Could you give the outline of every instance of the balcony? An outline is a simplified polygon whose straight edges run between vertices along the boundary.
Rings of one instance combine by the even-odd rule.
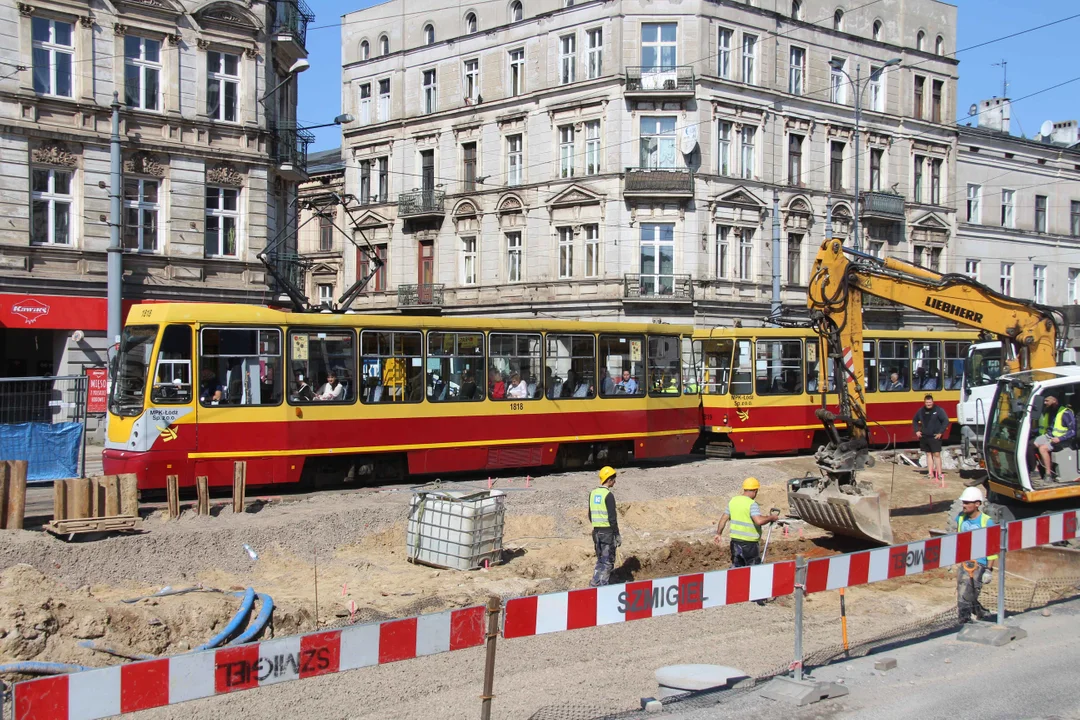
[[[862,208],[861,217],[866,218],[872,218],[902,222],[905,217],[905,200],[903,196],[897,194],[877,192],[861,193]]]
[[[398,308],[438,308],[442,306],[444,301],[444,284],[423,283],[425,284],[398,284]]]
[[[274,125],[271,130],[270,154],[272,162],[277,166],[278,172],[283,178],[295,182],[300,182],[307,179],[307,152],[309,144],[314,141],[314,136],[311,132],[298,127],[295,122],[282,122]]]
[[[445,214],[445,192],[437,190],[419,190],[399,195],[398,204],[398,216],[402,218],[416,219],[431,218],[442,218]]]
[[[695,78],[692,66],[672,66],[662,67],[634,66],[626,68],[624,95],[628,98],[692,98],[695,92]]]
[[[277,45],[283,51],[293,60],[307,57],[306,44],[307,25],[316,18],[304,0],[279,0],[270,3],[271,15],[271,29],[270,36]]]
[[[694,191],[694,177],[692,172],[686,169],[648,168],[626,168],[624,190],[624,196],[629,197],[654,198],[693,199]]]
[[[625,274],[624,279],[624,299],[629,300],[661,302],[692,302],[694,298],[692,276],[688,274],[684,275],[662,274],[657,275]]]

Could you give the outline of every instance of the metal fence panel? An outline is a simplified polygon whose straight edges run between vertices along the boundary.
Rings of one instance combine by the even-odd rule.
[[[28,460],[28,481],[37,482],[83,476],[85,469],[85,456],[88,377],[71,376],[21,378],[0,378],[0,460]]]

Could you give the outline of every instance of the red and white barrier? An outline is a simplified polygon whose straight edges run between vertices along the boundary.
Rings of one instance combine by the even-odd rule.
[[[1078,537],[1078,523],[1080,523],[1080,511],[1068,511],[1060,513],[1021,520],[1008,523],[1007,542],[1007,550],[1012,551],[1065,541]]]
[[[476,607],[284,638],[140,662],[18,683],[14,690],[15,720],[92,720],[252,688],[483,645],[485,636],[485,606]]]

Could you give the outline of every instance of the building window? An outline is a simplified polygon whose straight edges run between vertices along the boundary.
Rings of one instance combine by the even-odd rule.
[[[435,44],[435,32],[433,24],[428,24],[423,27],[425,45],[429,46]]]
[[[509,51],[510,93],[511,96],[520,96],[524,91],[525,52],[522,48]]]
[[[672,295],[674,291],[674,224],[642,223],[640,234],[640,260],[639,264],[640,282],[640,291],[643,296]]]
[[[740,143],[742,156],[741,159],[741,177],[745,179],[752,179],[756,173],[756,127],[748,126],[744,126],[741,130]]]
[[[207,257],[239,257],[239,190],[235,188],[227,188],[206,186],[205,251]]]
[[[1015,228],[1015,190],[1003,189],[1001,195],[1001,226],[1007,228]]]
[[[1080,237],[1080,201],[1071,201],[1070,206],[1070,236],[1075,237]]]
[[[559,176],[562,178],[569,178],[574,176],[574,125],[559,126],[559,137],[560,141],[559,156]]]
[[[884,150],[879,148],[872,148],[870,151],[870,182],[869,189],[873,192],[880,192],[882,184],[882,172],[883,156]]]
[[[744,82],[752,85],[756,84],[756,68],[757,36],[745,34],[743,36],[742,59],[742,77]]]
[[[558,262],[559,266],[558,271],[558,278],[563,279],[572,278],[573,274],[573,260],[574,240],[572,227],[558,227]]]
[[[642,23],[641,59],[642,72],[674,69],[677,65],[677,23]]]
[[[590,224],[585,226],[585,277],[599,277],[600,257],[599,224]]]
[[[884,76],[882,67],[870,65],[869,96],[869,109],[878,112],[885,112]]]
[[[791,7],[791,18],[797,21],[802,19],[802,6],[800,0],[793,0]]]
[[[925,32],[920,30],[917,34],[916,41],[916,49],[922,52],[925,48]]]
[[[586,140],[585,151],[585,175],[594,175],[600,173],[600,149],[601,145],[600,132],[600,120],[592,120],[585,123]]]
[[[523,181],[523,136],[519,134],[507,136],[507,184],[513,186],[520,185]]]
[[[944,82],[935,79],[932,83],[932,108],[931,120],[936,123],[942,123],[942,101]]]
[[[507,255],[507,282],[520,282],[523,277],[522,265],[523,261],[522,232],[510,232],[506,233]]]
[[[923,119],[924,107],[924,103],[925,77],[915,76],[914,82],[913,114],[916,119]]]
[[[939,35],[935,41],[935,54],[939,55],[944,55],[944,41],[943,37]]]
[[[931,203],[937,205],[941,205],[941,196],[942,174],[943,160],[939,158],[932,158],[930,162],[931,170]]]
[[[360,85],[359,90],[359,123],[362,125],[367,125],[371,123],[371,83],[365,83]]]
[[[124,178],[123,195],[124,214],[123,237],[123,249],[155,253],[158,249],[158,201],[159,181],[133,178]]]
[[[523,7],[521,2],[516,1],[511,4],[510,13],[510,22],[520,22],[523,18]]]
[[[1080,269],[1070,268],[1068,272],[1068,304],[1074,305],[1080,303]]]
[[[575,82],[576,74],[576,35],[568,35],[560,38],[560,84],[567,84]]]
[[[673,170],[676,166],[676,144],[675,129],[676,119],[672,117],[659,117],[645,116],[640,119],[640,167],[655,169],[660,168]]]
[[[796,95],[801,95],[803,91],[803,80],[805,69],[805,61],[806,53],[805,49],[797,47],[790,47],[790,54],[789,81],[789,93]]]
[[[842,10],[838,9],[834,12],[833,23],[834,30],[839,31],[843,30],[843,22],[844,14]]]
[[[465,192],[474,192],[476,189],[477,167],[477,144],[474,142],[462,143],[462,179]]]
[[[475,34],[478,30],[478,24],[476,15],[473,13],[467,13],[465,20],[465,26],[466,34]]]
[[[477,239],[474,237],[466,237],[462,239],[462,272],[461,281],[463,285],[475,285],[477,281]]]
[[[967,221],[970,223],[981,223],[981,186],[976,184],[967,184]]]
[[[371,159],[360,160],[359,169],[360,167],[360,203],[364,205],[371,203]]]
[[[437,111],[437,78],[435,69],[431,69],[423,71],[423,80],[424,114],[431,114]]]
[[[733,31],[726,28],[719,28],[718,35],[717,55],[718,59],[718,77],[725,79],[731,79],[731,52],[733,36]]]
[[[830,189],[834,191],[841,191],[844,187],[844,153],[845,143],[834,141],[830,145]]]
[[[374,292],[381,292],[387,290],[387,244],[374,245],[374,256],[378,258],[379,262],[378,266],[366,287]],[[369,277],[372,272],[373,263],[368,253],[372,252],[360,246],[357,250],[358,281]]]
[[[801,283],[801,273],[802,253],[801,253],[803,238],[802,234],[795,234],[793,233],[788,235],[787,271],[788,275],[788,283],[792,285],[797,285]]]
[[[877,259],[882,259],[884,255],[884,242],[878,241],[870,241],[868,244],[868,251],[871,256]]]
[[[727,278],[729,274],[729,259],[730,227],[717,225],[716,230],[716,279],[723,279]]]
[[[360,44],[360,60],[364,61],[368,60],[370,56],[369,43],[364,39]]]
[[[830,64],[830,102],[841,104],[846,104],[846,87],[844,71],[847,62],[843,59],[834,57]]]
[[[319,228],[319,252],[331,252],[333,249],[333,234],[334,230],[333,219],[326,215],[320,215],[318,224]]]
[[[239,56],[227,53],[207,52],[207,114],[211,119],[230,122],[237,122],[237,114],[239,91]]]
[[[128,107],[155,111],[159,109],[159,102],[161,62],[159,41],[129,35],[124,37],[125,53],[125,102]]]
[[[378,122],[385,122],[389,120],[391,111],[390,78],[378,80],[379,95],[378,96]]]
[[[1036,232],[1047,233],[1047,196],[1039,195],[1035,195],[1035,228]]]
[[[464,61],[464,94],[466,104],[476,103],[479,96],[480,81],[479,83],[479,61],[475,59]]]
[[[754,240],[754,230],[750,228],[741,228],[737,230],[738,242],[738,279],[746,281],[752,280]]]
[[[72,98],[73,24],[33,16],[31,23],[32,41],[33,86],[35,93]]]
[[[875,20],[872,27],[872,38],[876,41],[881,41],[882,22],[879,20]]]
[[[731,175],[731,153],[732,131],[732,123],[721,121],[718,124],[718,173],[723,176],[727,176]]]
[[[603,35],[602,29],[597,28],[586,31],[587,41],[587,75],[588,79],[593,79],[598,78],[603,74],[602,69],[602,57]]]
[[[929,250],[930,255],[929,260],[929,268],[940,273],[940,265],[942,250],[940,247],[931,247]]]
[[[377,158],[378,180],[378,202],[388,202],[389,198],[389,180],[388,157],[385,156]]]
[[[980,282],[980,261],[976,259],[967,259],[965,262],[965,269],[964,274],[973,281]]]
[[[1042,265],[1035,265],[1033,269],[1033,294],[1032,299],[1037,303],[1046,304],[1046,266]]]
[[[318,299],[319,306],[329,305],[333,300],[334,288],[333,284],[325,283],[320,283],[317,285]]]
[[[788,181],[790,185],[799,186],[802,181],[802,156],[803,136],[795,134],[789,134],[788,162]]]
[[[920,245],[913,245],[912,250],[912,260],[914,264],[921,267],[925,267],[928,259],[928,247]]]
[[[1002,262],[1000,266],[1000,292],[1005,295],[1012,296],[1013,292],[1013,285],[1012,287],[1014,263],[1010,262]]]
[[[914,191],[913,193],[915,202],[919,203],[923,203],[923,179],[925,160],[925,156],[914,155],[914,181],[913,185]]]
[[[389,54],[390,50],[389,41],[388,37],[385,35],[379,38],[379,50],[380,56],[384,56]]]
[[[32,168],[32,188],[31,240],[33,244],[45,244],[68,245],[72,244],[71,229],[72,173],[67,171],[39,168]]]

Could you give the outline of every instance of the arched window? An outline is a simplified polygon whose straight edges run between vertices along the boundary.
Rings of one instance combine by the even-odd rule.
[[[802,20],[802,9],[800,0],[793,0],[791,7],[791,18],[794,20]]]
[[[364,61],[368,60],[370,56],[370,52],[369,43],[365,40],[360,43],[360,60]]]
[[[844,13],[842,9],[837,9],[834,14],[834,30],[838,31],[843,30],[843,21]]]
[[[511,5],[510,12],[510,22],[516,22],[523,20],[523,8],[522,3],[515,0]]]
[[[922,52],[925,48],[925,33],[921,30],[917,33],[916,44],[916,49]]]
[[[935,53],[938,55],[944,55],[945,51],[944,46],[944,38],[940,35],[936,37],[935,46]]]
[[[472,34],[477,32],[478,27],[476,15],[470,12],[466,15],[465,22],[466,34]]]
[[[879,20],[875,20],[873,24],[872,31],[872,36],[874,40],[881,41],[882,22]]]
[[[389,40],[387,36],[383,35],[379,40],[379,51],[380,55],[385,55],[389,54],[390,50]]]
[[[423,30],[424,34],[424,39],[425,45],[431,45],[435,43],[435,33],[434,26],[430,24],[425,25]]]

